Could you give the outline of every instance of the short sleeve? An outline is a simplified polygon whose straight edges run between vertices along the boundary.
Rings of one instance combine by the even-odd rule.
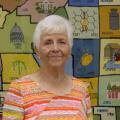
[[[23,120],[24,118],[24,113],[23,102],[23,98],[20,91],[20,86],[19,82],[12,82],[6,95],[5,98],[3,109],[3,120]]]
[[[85,96],[85,101],[86,107],[87,111],[86,109],[88,120],[93,120],[93,117],[91,105],[90,95],[88,90],[88,86],[85,91],[86,91]]]

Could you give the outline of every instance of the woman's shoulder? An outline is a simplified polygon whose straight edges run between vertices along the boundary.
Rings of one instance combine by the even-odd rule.
[[[24,76],[20,78],[13,81],[10,86],[10,89],[15,89],[21,92],[21,94],[25,95],[28,94],[34,93],[40,91],[39,87],[38,86],[35,81],[31,78],[31,75],[28,75]]]
[[[88,88],[90,84],[87,82],[86,82],[79,78],[73,77],[72,76],[73,84],[74,88],[78,90],[84,91],[88,91]]]
[[[26,75],[24,76],[23,76],[19,78],[12,81],[11,83],[17,84],[21,84],[33,82],[32,81],[30,77],[30,75]]]
[[[34,81],[30,78],[30,75],[26,75],[24,76],[19,78],[12,81],[10,85],[10,90],[11,88],[22,89],[28,89],[29,86],[29,88],[34,86],[35,86],[35,85]]]

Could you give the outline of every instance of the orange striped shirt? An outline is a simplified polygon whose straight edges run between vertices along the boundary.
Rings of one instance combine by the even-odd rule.
[[[12,82],[6,96],[3,109],[3,120],[92,120],[92,114],[91,110],[90,97],[88,93],[86,84],[79,79],[73,77],[73,87],[70,93],[63,96],[59,96],[55,94],[48,91],[41,91],[41,90],[37,82],[30,78],[30,76],[29,75]]]

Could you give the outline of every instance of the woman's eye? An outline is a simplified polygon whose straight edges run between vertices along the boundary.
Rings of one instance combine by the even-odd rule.
[[[61,44],[66,44],[66,42],[61,40],[58,42]]]
[[[45,45],[49,45],[53,43],[51,42],[53,41],[49,40],[44,43]]]

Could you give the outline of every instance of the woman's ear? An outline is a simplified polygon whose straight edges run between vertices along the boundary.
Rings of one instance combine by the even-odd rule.
[[[72,51],[71,47],[70,49],[69,56],[71,56]]]
[[[36,55],[37,53],[37,55],[40,60],[40,52],[38,48],[36,47],[34,48]]]

